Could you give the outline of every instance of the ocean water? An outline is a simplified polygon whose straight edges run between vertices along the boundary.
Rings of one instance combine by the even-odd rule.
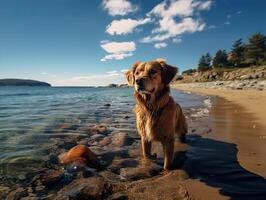
[[[90,125],[106,124],[111,131],[124,131],[129,133],[136,132],[134,115],[132,110],[134,105],[133,92],[133,88],[100,88],[78,87],[0,87],[0,177],[10,179],[14,178],[23,180],[28,172],[41,168],[49,153],[53,152],[60,139],[64,134],[77,135],[81,134],[79,127]],[[172,90],[171,93],[174,98],[186,111],[197,108],[203,105],[206,98],[200,96],[188,94]],[[74,127],[66,132],[58,132],[58,126],[63,123],[67,123]],[[108,107],[106,104],[112,104]]]

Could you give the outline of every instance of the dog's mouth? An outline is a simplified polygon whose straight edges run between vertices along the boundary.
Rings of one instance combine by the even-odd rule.
[[[139,87],[137,90],[138,93],[143,94],[150,94],[154,92],[155,90],[155,88],[154,88],[151,90],[146,90],[143,88]]]

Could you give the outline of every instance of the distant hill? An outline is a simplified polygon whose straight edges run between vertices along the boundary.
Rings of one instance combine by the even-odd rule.
[[[35,80],[19,79],[0,79],[0,86],[46,86],[51,87],[51,85],[49,83],[37,81]]]

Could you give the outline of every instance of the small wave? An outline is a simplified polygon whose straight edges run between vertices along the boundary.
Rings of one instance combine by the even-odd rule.
[[[212,106],[212,103],[210,98],[208,98],[203,101],[205,105],[209,108],[213,107]]]
[[[208,116],[209,114],[209,109],[207,108],[200,108],[199,111],[193,114],[190,115],[193,117],[199,117]]]
[[[8,94],[0,95],[1,96],[5,96],[6,97],[7,96],[9,97],[12,96],[10,97],[15,96],[29,96],[33,94],[25,93],[17,93],[15,94]]]

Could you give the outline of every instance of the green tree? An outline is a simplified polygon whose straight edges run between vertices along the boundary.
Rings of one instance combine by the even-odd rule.
[[[241,66],[241,64],[244,60],[244,53],[245,47],[243,43],[242,44],[242,39],[238,39],[233,45],[232,49],[230,53],[229,59],[228,59],[235,67],[240,66]]]
[[[225,50],[218,50],[216,53],[216,54],[213,59],[213,62],[212,63],[214,68],[225,67],[229,66],[228,65],[228,63],[227,54]]]
[[[265,54],[266,56],[266,36],[260,33],[256,33],[249,38],[249,45],[248,43],[245,52],[245,59],[247,63],[258,65],[259,64],[264,60],[266,59]]]
[[[210,69],[211,69],[211,57],[209,53],[206,54],[201,56],[199,60],[198,67],[198,71],[206,71]]]

